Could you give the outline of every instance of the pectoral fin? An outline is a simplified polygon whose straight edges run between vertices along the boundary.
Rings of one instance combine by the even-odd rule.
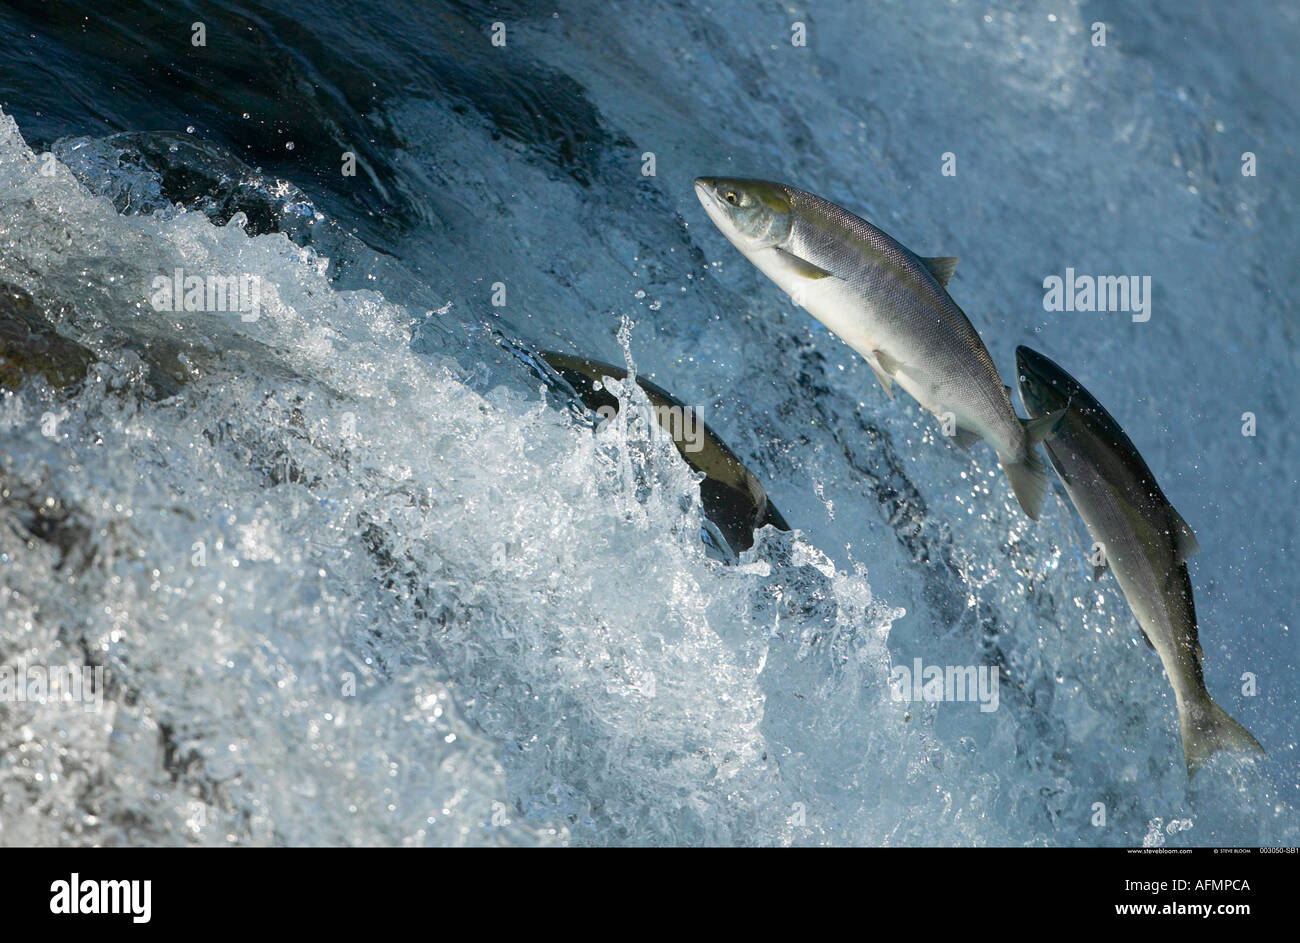
[[[831,277],[832,273],[784,249],[778,248],[775,251],[794,272],[801,277],[813,280]]]

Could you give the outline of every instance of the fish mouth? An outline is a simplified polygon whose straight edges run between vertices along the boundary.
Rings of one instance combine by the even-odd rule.
[[[697,197],[706,208],[718,202],[715,184],[712,178],[702,177],[697,177],[694,181],[694,186]]]
[[[1018,346],[1016,350],[1017,382],[1023,404],[1032,417],[1069,407],[1073,399],[1073,390],[1077,383],[1057,365],[1043,354],[1024,346]]]
[[[1015,354],[1017,369],[1017,373],[1022,376],[1036,376],[1038,372],[1035,368],[1040,357],[1032,350],[1024,346],[1017,346]]]
[[[1051,384],[1059,377],[1061,371],[1045,356],[1025,346],[1021,345],[1016,348],[1016,361],[1018,374],[1035,379],[1040,382]]]

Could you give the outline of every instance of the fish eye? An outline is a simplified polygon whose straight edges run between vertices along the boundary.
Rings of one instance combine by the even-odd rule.
[[[738,193],[733,190],[726,190],[723,195],[723,199],[730,204],[734,206],[739,206],[741,201]]]

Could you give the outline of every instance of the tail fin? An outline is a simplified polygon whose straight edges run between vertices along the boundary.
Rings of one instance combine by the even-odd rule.
[[[1037,520],[1041,511],[1046,491],[1046,467],[1038,451],[1038,444],[1054,430],[1067,410],[1062,410],[1030,420],[1020,420],[1026,436],[1025,456],[1019,462],[1011,463],[1000,461],[1019,503],[1029,518]]]
[[[1023,461],[1016,463],[1002,463],[1016,497],[1027,516],[1034,520],[1038,519],[1043,503],[1046,491],[1046,469],[1037,448],[1031,447],[1026,451]]]
[[[1265,754],[1264,749],[1254,737],[1206,694],[1203,708],[1180,705],[1180,728],[1189,777],[1214,754],[1221,751],[1258,756]]]

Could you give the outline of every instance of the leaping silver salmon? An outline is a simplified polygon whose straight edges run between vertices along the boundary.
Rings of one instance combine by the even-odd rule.
[[[700,177],[695,182],[696,193],[712,221],[744,256],[865,359],[889,395],[895,382],[944,423],[944,430],[963,449],[980,438],[992,444],[1022,508],[1030,518],[1038,518],[1046,488],[1046,469],[1035,447],[1056,417],[1027,422],[1016,415],[1006,387],[977,331],[945,289],[957,259],[920,257],[865,220],[809,192],[765,180]]]
[[[1101,545],[1103,563],[1094,573],[1099,579],[1106,565],[1112,570],[1149,646],[1159,655],[1175,694],[1182,742],[1189,776],[1213,754],[1222,751],[1263,754],[1259,742],[1213,700],[1205,687],[1191,583],[1186,560],[1199,549],[1191,529],[1167,499],[1130,439],[1105,409],[1077,381],[1048,358],[1022,345],[1016,351],[1020,392],[1025,409],[1032,417],[1064,411],[1060,422],[1044,441],[1048,456],[1094,541]]]

